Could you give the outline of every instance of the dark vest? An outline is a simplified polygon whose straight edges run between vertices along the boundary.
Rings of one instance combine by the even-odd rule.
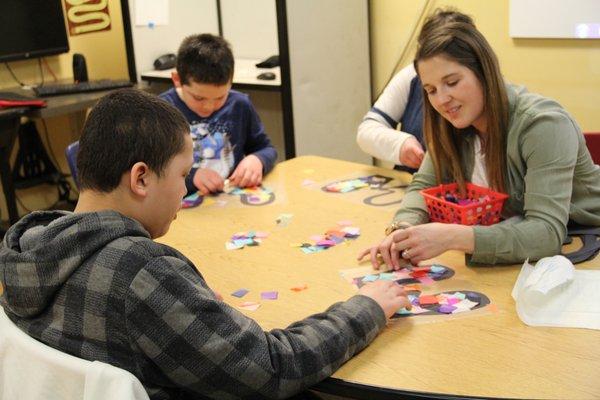
[[[423,103],[422,86],[419,79],[416,75],[411,81],[409,95],[406,107],[402,117],[400,120],[402,131],[409,133],[415,136],[424,148],[426,148],[423,136]],[[416,170],[411,168],[395,165],[395,169],[412,173],[416,172]]]

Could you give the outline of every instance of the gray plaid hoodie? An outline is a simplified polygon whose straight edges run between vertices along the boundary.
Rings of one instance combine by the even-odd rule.
[[[113,211],[77,214],[53,211],[31,213],[9,229],[4,238],[0,254],[0,280],[5,290],[0,301],[10,319],[31,336],[51,346],[84,359],[102,361],[130,371],[139,378],[152,399],[213,398],[284,398],[301,391],[332,374],[337,368],[369,343],[385,325],[384,312],[371,298],[358,295],[330,307],[326,312],[309,317],[285,328],[264,332],[256,322],[216,298],[192,263],[178,251],[151,240],[146,230],[137,222]]]

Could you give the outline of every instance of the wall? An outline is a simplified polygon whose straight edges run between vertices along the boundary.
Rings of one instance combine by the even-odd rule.
[[[600,115],[598,109],[600,102],[600,40],[554,39],[511,39],[508,32],[509,26],[509,0],[465,0],[443,1],[407,0],[371,0],[371,35],[373,82],[373,94],[374,100],[384,87],[409,36],[416,19],[427,2],[432,10],[439,6],[453,6],[473,17],[477,26],[487,38],[499,57],[503,73],[509,81],[525,85],[530,90],[558,100],[577,120],[584,131],[600,131]],[[414,55],[414,46],[401,66],[408,64]],[[573,3],[565,2],[565,6],[571,7]]]
[[[109,0],[108,5],[111,18],[111,30],[73,36],[69,36],[70,52],[55,56],[45,57],[48,64],[57,77],[68,81],[72,81],[72,53],[82,53],[86,58],[89,79],[109,78],[118,79],[122,78],[128,79],[127,62],[120,0]],[[48,130],[47,136],[43,124],[38,122],[38,128],[42,141],[46,144],[46,137],[50,137],[50,146],[46,145],[50,157],[56,159],[62,172],[69,173],[64,154],[65,147],[78,136],[72,117],[64,116],[45,120]],[[17,205],[21,216],[29,210],[41,209],[46,208],[54,204],[58,198],[56,189],[49,185],[41,185],[29,189],[17,190],[17,196],[18,200]],[[10,66],[19,80],[27,84],[40,84],[41,78],[37,60],[9,62]],[[4,65],[0,65],[0,89],[18,86]],[[8,216],[3,194],[0,203],[0,219],[6,221]],[[46,82],[52,82],[52,76],[44,67],[44,74]],[[13,161],[18,147],[14,147]]]
[[[296,155],[316,155],[369,164],[371,158],[356,146],[356,129],[370,105],[368,18],[368,3],[364,0],[298,0],[287,2],[287,17],[294,128]]]
[[[263,59],[279,53],[276,9],[274,0],[221,0],[221,10],[223,35],[230,43],[237,58]]]
[[[169,25],[159,25],[152,27],[136,25],[136,1],[128,0],[131,20],[132,34],[138,80],[143,72],[154,70],[153,61],[160,56],[167,53],[176,53],[182,40],[189,35],[200,33],[207,33],[218,34],[218,21],[216,4],[215,0],[170,0],[169,5]]]

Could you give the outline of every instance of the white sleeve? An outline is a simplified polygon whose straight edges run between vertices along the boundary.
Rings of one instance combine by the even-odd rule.
[[[411,81],[417,75],[412,63],[397,73],[387,86],[370,111],[366,114],[358,128],[357,143],[362,150],[376,158],[396,164],[401,165],[399,159],[400,149],[406,139],[413,135],[395,129],[406,108],[410,92]]]

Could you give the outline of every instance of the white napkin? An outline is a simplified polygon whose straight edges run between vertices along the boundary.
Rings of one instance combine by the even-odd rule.
[[[522,321],[528,325],[539,326],[571,327],[595,329],[600,329],[600,270],[575,270],[573,264],[562,255],[540,259],[534,267],[525,261],[512,292],[512,296],[515,300],[517,313]]]

